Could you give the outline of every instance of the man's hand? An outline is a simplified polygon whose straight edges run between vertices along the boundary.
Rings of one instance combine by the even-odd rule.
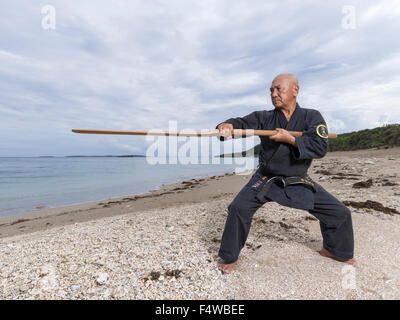
[[[233,125],[228,123],[222,123],[216,128],[219,130],[220,134],[220,136],[222,136],[227,140],[232,139],[232,135]]]
[[[275,135],[269,137],[270,139],[275,141],[278,142],[287,143],[297,147],[297,144],[294,136],[291,135],[287,130],[280,128],[276,128],[277,132]]]

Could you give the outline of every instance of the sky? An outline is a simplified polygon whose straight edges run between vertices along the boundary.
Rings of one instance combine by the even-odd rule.
[[[396,0],[298,1],[290,0],[268,1],[262,0],[170,1],[111,1],[95,0],[68,1],[2,0],[0,6],[0,156],[91,155],[145,154],[152,142],[138,136],[81,135],[72,133],[70,129],[139,130],[168,129],[171,121],[177,124],[178,131],[211,129],[228,118],[244,116],[256,110],[269,110],[273,108],[268,92],[272,79],[280,73],[293,73],[298,77],[300,86],[298,101],[301,107],[318,109],[326,120],[330,132],[343,133],[400,122],[400,2]]]

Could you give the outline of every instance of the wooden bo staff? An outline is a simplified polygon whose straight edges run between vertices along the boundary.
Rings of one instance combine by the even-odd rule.
[[[194,132],[190,133],[180,132],[175,132],[159,131],[161,132],[153,131],[125,131],[103,130],[74,129],[72,129],[72,132],[86,134],[101,134],[124,135],[145,135],[168,136],[177,136],[194,137],[221,136],[218,129],[202,132]],[[275,130],[251,130],[233,129],[232,132],[233,136],[271,136],[276,134],[278,132]],[[302,136],[303,132],[295,131],[287,131],[293,136]],[[329,133],[327,138],[336,138],[337,134],[333,133]]]

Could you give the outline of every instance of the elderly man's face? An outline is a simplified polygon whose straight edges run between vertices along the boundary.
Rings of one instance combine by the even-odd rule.
[[[298,91],[298,87],[292,80],[287,77],[279,76],[273,80],[270,90],[271,99],[273,104],[276,108],[284,108],[294,103],[295,103]]]

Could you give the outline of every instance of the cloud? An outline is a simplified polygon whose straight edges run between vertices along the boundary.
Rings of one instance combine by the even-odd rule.
[[[138,137],[115,137],[79,136],[70,132],[71,128],[89,128],[131,130],[167,129],[169,120],[178,120],[178,128],[211,129],[227,118],[245,115],[253,111],[272,108],[267,91],[273,77],[282,72],[296,73],[300,81],[299,101],[302,106],[319,109],[326,119],[331,131],[346,132],[400,121],[399,103],[400,98],[398,68],[400,61],[399,43],[393,37],[400,32],[400,9],[396,1],[352,1],[356,19],[356,29],[344,29],[341,25],[345,0],[321,4],[310,0],[300,3],[292,1],[168,1],[117,1],[85,1],[73,4],[69,1],[57,1],[53,5],[56,10],[56,30],[44,30],[41,25],[42,15],[40,2],[3,2],[0,6],[0,78],[1,156],[18,155],[99,153],[112,154],[135,152],[144,154],[149,143]]]

